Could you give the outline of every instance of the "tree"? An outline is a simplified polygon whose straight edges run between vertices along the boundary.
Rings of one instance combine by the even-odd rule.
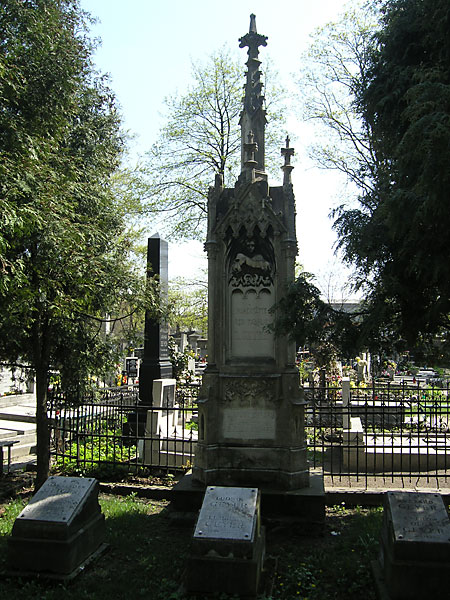
[[[339,309],[334,309],[329,303],[322,301],[319,289],[313,284],[314,276],[303,271],[297,274],[295,281],[288,288],[286,294],[277,305],[278,316],[275,325],[276,332],[287,334],[295,341],[297,346],[308,347],[313,352],[316,364],[324,372],[338,358],[347,358],[355,356],[361,348],[360,339],[359,312],[349,313]]]
[[[9,363],[22,362],[31,366],[36,375],[37,457],[38,465],[36,488],[43,484],[49,472],[49,425],[47,415],[47,390],[50,369],[59,369],[65,390],[72,394],[86,383],[88,374],[100,374],[107,366],[106,357],[111,355],[108,341],[102,333],[105,314],[117,315],[124,306],[149,303],[152,287],[144,291],[143,277],[135,271],[130,253],[132,242],[124,226],[124,206],[112,191],[112,177],[119,164],[124,141],[112,93],[105,80],[94,73],[90,59],[92,45],[87,36],[87,16],[80,10],[77,0],[4,0],[0,7],[0,194],[3,209],[0,245],[3,273],[0,289],[0,357]]]
[[[207,305],[208,301],[207,294],[208,288],[206,280],[186,280],[182,278],[177,278],[171,282],[169,289],[169,299],[170,311],[169,322],[172,327],[176,327],[183,331],[190,330],[196,330],[201,331],[205,336],[207,333]]]
[[[209,186],[213,185],[216,174],[222,175],[226,184],[234,186],[240,164],[240,136],[239,117],[242,107],[243,68],[240,62],[234,61],[228,51],[223,50],[214,54],[203,64],[194,64],[192,72],[193,85],[184,95],[175,95],[166,99],[167,112],[167,124],[161,129],[159,141],[149,151],[143,170],[146,181],[143,192],[146,196],[148,213],[161,218],[167,235],[189,239],[203,239],[207,212],[207,198]],[[279,135],[275,137],[275,131],[283,123],[284,115],[281,104],[283,93],[280,87],[269,86],[267,110],[269,114],[266,145],[268,149],[269,165],[276,146],[277,168],[279,173]]]
[[[376,153],[373,146],[370,124],[363,120],[357,100],[359,91],[365,84],[373,34],[379,20],[379,13],[375,2],[355,2],[354,7],[343,13],[338,21],[328,23],[314,31],[310,47],[302,57],[299,81],[298,79],[300,108],[303,119],[314,124],[314,143],[310,144],[309,153],[312,160],[322,168],[338,170],[360,189],[370,193],[378,163]]]
[[[373,175],[372,190],[362,190],[359,207],[351,210],[342,209],[335,224],[346,259],[359,269],[359,284],[369,290],[368,313],[373,328],[378,323],[395,331],[397,340],[410,347],[427,342],[438,334],[444,342],[450,330],[450,282],[448,262],[450,219],[447,207],[450,172],[450,44],[448,37],[450,6],[446,0],[389,0],[384,3],[382,25],[372,43],[364,78],[356,95],[356,103],[366,125],[371,131],[372,143],[377,156],[377,167]]]

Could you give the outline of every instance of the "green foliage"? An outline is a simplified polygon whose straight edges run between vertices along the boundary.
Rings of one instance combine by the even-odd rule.
[[[192,68],[193,85],[183,94],[173,94],[166,99],[167,113],[166,125],[161,130],[159,140],[149,151],[142,169],[142,190],[146,197],[146,209],[149,214],[159,220],[158,227],[163,227],[168,237],[192,239],[203,239],[206,225],[208,188],[214,183],[216,173],[222,175],[226,185],[233,186],[238,175],[240,164],[240,137],[239,116],[242,109],[242,88],[244,81],[244,72],[242,61],[236,61],[228,50],[223,49],[211,55],[204,63],[194,64]],[[274,135],[284,118],[281,103],[283,92],[279,85],[273,86],[278,76],[269,68],[268,106],[267,153],[271,165],[275,147],[277,152],[277,175],[279,171],[279,154],[280,136]]]
[[[121,438],[122,432],[118,429],[111,429],[105,420],[97,431],[87,432],[76,441],[70,443],[64,451],[64,455],[57,455],[56,469],[64,475],[71,476],[95,477],[101,480],[122,479],[128,472],[128,466],[119,464],[122,462],[127,463],[130,459],[135,457],[137,451],[135,446],[123,446]]]
[[[195,356],[193,352],[190,348],[185,348],[183,352],[180,352],[177,348],[173,338],[169,338],[169,356],[172,366],[173,377],[178,381],[181,379],[190,380],[194,373],[188,370],[189,358],[194,358]]]
[[[447,207],[450,168],[448,148],[450,137],[450,45],[448,37],[450,9],[447,0],[387,0],[383,5],[382,25],[370,46],[369,58],[364,71],[365,77],[355,95],[355,104],[371,132],[371,139],[375,157],[372,189],[362,189],[359,208],[339,210],[335,225],[345,257],[359,269],[359,285],[369,291],[366,325],[368,335],[374,337],[379,346],[389,338],[395,340],[398,349],[420,345],[437,356],[448,353],[448,340],[450,305],[450,289],[447,257],[450,225]],[[432,339],[437,333],[440,339],[437,346]]]
[[[125,308],[127,315],[155,300],[151,286],[146,289],[143,274],[136,269],[133,252],[134,236],[127,231],[125,217],[132,204],[118,195],[115,180],[125,143],[113,94],[104,78],[94,72],[91,61],[93,45],[89,39],[87,17],[76,0],[41,0],[37,2],[6,0],[0,6],[0,268],[0,358],[12,362],[20,360],[35,369],[37,385],[38,459],[39,482],[45,478],[48,449],[45,398],[50,368],[60,372],[64,389],[80,388],[87,383],[91,374],[102,376],[115,359],[113,342],[104,336],[105,316],[121,317]]]
[[[0,524],[0,535],[3,536],[9,535],[9,534],[16,519],[27,503],[22,499],[15,499],[7,504],[4,511],[1,515]]]
[[[182,278],[177,278],[172,280],[169,289],[169,303],[170,309],[169,322],[171,326],[182,331],[196,330],[202,332],[206,337],[207,333],[208,290],[206,281],[189,281]]]
[[[276,332],[287,334],[296,341],[297,346],[307,346],[312,350],[317,367],[329,367],[336,357],[343,357],[354,356],[359,347],[359,336],[358,313],[348,313],[335,309],[321,299],[319,290],[312,282],[314,276],[305,272],[301,272],[287,290],[285,295],[276,307],[277,315],[275,326]]]

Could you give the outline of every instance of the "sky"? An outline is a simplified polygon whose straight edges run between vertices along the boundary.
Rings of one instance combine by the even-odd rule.
[[[301,64],[301,53],[307,49],[313,29],[336,19],[347,3],[342,0],[285,0],[279,3],[272,0],[229,0],[222,2],[211,0],[81,0],[81,7],[99,20],[91,28],[92,35],[100,39],[101,43],[93,58],[99,71],[110,75],[110,84],[118,99],[125,127],[133,137],[131,144],[132,156],[142,155],[157,141],[159,129],[164,125],[164,98],[187,89],[191,81],[191,64],[203,60],[225,45],[236,50],[236,56],[242,60],[243,85],[248,49],[239,49],[238,39],[248,32],[251,12],[255,14],[258,33],[268,35],[268,46],[259,50],[264,70],[264,60],[270,57],[279,73],[283,84],[290,90],[290,97],[294,98],[297,92],[295,79]],[[306,148],[314,133],[312,128],[299,120],[298,111],[293,100],[287,107],[288,131],[280,131],[280,149],[287,133],[296,136],[293,179],[297,210],[297,235],[299,246],[299,261],[307,271],[316,275],[317,282],[324,292],[336,298],[345,295],[340,289],[350,274],[334,255],[335,235],[328,215],[333,207],[342,201],[345,183],[337,173],[316,168],[307,155]],[[206,268],[206,256],[201,242],[169,243],[169,278],[180,276],[196,278],[200,269]],[[280,179],[271,183],[279,186],[283,180],[280,169]],[[150,228],[148,236],[156,232]]]

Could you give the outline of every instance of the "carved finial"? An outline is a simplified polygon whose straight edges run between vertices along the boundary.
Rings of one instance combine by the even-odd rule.
[[[254,135],[251,130],[248,135],[248,142],[244,144],[244,149],[247,154],[247,158],[244,165],[247,169],[251,171],[251,180],[255,180],[255,175],[254,171],[258,165],[257,161],[255,159],[255,153],[257,152],[258,146],[254,139]]]
[[[281,167],[284,172],[284,179],[283,183],[291,183],[291,172],[294,167],[290,163],[291,158],[295,153],[294,148],[290,148],[290,139],[288,135],[286,138],[286,147],[281,149],[281,153],[285,160],[285,164]]]
[[[254,136],[258,143],[258,147],[255,158],[258,164],[258,170],[264,173],[265,153],[265,135],[266,113],[264,107],[263,84],[261,80],[261,73],[259,69],[261,62],[258,58],[259,52],[259,46],[267,46],[267,36],[261,35],[257,33],[255,14],[251,14],[249,32],[239,40],[241,48],[248,47],[248,58],[243,110],[241,114],[241,165],[242,170],[246,164],[246,159],[245,146],[249,131],[253,132]]]
[[[257,33],[256,24],[256,18],[253,13],[250,17],[250,26],[249,33],[239,39],[240,44],[239,48],[249,47],[248,54],[250,58],[257,58],[259,53],[259,46],[267,46],[267,36],[261,35]]]
[[[283,166],[290,166],[290,162],[291,156],[293,156],[295,153],[294,149],[289,147],[290,139],[288,135],[286,138],[286,146],[285,148],[281,148],[281,153],[283,157],[284,155],[285,161],[285,165]]]

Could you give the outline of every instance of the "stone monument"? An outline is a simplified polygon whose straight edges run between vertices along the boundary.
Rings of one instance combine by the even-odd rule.
[[[8,563],[11,574],[21,575],[36,575],[59,579],[71,579],[90,561],[106,548],[105,539],[105,520],[98,502],[98,482],[94,479],[90,478],[50,476],[15,520],[8,543]]]
[[[166,323],[157,321],[146,312],[144,338],[144,351],[139,378],[139,396],[141,404],[149,406],[153,404],[152,390],[154,380],[172,378],[172,368],[168,352],[168,327]],[[168,284],[168,243],[160,238],[158,234],[148,238],[147,261],[147,279],[156,275],[159,277],[161,302],[167,304]]]
[[[193,470],[193,480],[207,486],[252,486],[270,490],[291,490],[308,489],[310,485],[304,430],[305,403],[295,362],[295,344],[285,336],[276,336],[271,328],[276,314],[271,311],[285,293],[287,285],[294,280],[294,269],[297,246],[295,220],[295,200],[291,178],[293,149],[289,145],[289,137],[281,151],[284,158],[282,186],[270,187],[264,165],[266,116],[260,71],[259,46],[266,46],[267,37],[257,33],[255,16],[251,15],[249,32],[240,39],[240,48],[248,47],[244,104],[240,119],[241,131],[241,173],[233,189],[224,187],[222,178],[219,174],[209,194],[207,239],[209,304],[208,325],[208,365],[204,373],[198,404],[199,420],[199,435]]]
[[[379,560],[372,564],[379,593],[379,597],[394,600],[414,600],[424,598],[443,599],[449,597],[448,584],[450,573],[450,521],[441,495],[434,493],[406,492],[386,492],[384,499],[384,511]]]
[[[142,360],[139,373],[139,403],[137,409],[127,415],[127,421],[123,426],[123,432],[125,443],[136,443],[136,437],[141,437],[145,435],[145,429],[147,418],[147,410],[153,405],[159,406],[159,397],[155,401],[153,396],[154,384],[155,380],[170,379],[174,387],[176,382],[172,379],[172,365],[169,359],[168,346],[168,325],[164,322],[156,320],[147,310],[145,317],[144,338],[144,346]],[[167,304],[168,292],[168,243],[156,233],[148,239],[147,256],[147,280],[157,275],[159,279],[160,291],[160,300],[163,304]]]

